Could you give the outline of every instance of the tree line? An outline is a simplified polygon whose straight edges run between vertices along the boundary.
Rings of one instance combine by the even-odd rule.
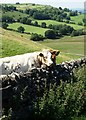
[[[67,20],[71,20],[70,16],[77,16],[78,15],[78,11],[74,11],[70,10],[67,8],[62,9],[61,7],[57,8],[53,7],[48,7],[50,8],[46,7],[45,8],[40,10],[34,9],[30,9],[30,8],[23,10],[18,10],[15,6],[11,5],[12,6],[4,5],[0,5],[0,9],[1,7],[2,11],[6,12],[9,11],[17,11],[28,14],[29,16],[34,18],[35,19],[42,20],[46,20],[51,19],[52,20],[56,20],[60,22],[64,21],[64,19]],[[65,13],[68,12],[69,12],[69,14]]]
[[[26,17],[21,17],[17,19],[15,19],[12,17],[6,15],[2,15],[2,19],[0,20],[2,23],[2,27],[5,29],[7,29],[8,25],[8,23],[19,22],[24,24],[36,26],[36,27],[49,28],[49,30],[45,31],[44,36],[44,37],[41,35],[35,33],[31,35],[31,39],[36,41],[38,40],[42,40],[46,38],[51,39],[56,39],[61,37],[65,35],[75,36],[84,35],[86,34],[83,29],[79,30],[76,30],[72,27],[68,25],[64,24],[65,25],[59,24],[61,25],[55,25],[51,24],[47,25],[46,22],[42,22],[40,26],[39,23],[36,21],[33,22],[30,18],[31,17],[33,17],[35,19],[49,20],[48,19],[57,20],[58,22],[57,17],[60,17],[62,19],[70,20],[70,17],[71,16],[75,16],[79,14],[78,13],[77,11],[72,11],[66,8],[62,9],[61,7],[57,8],[52,7],[50,8],[44,7],[46,8],[42,10],[32,9],[27,9],[23,11],[24,10],[17,10],[16,7],[11,5],[12,6],[3,5],[5,6],[0,5],[0,8],[2,8],[2,11],[11,11],[9,10],[14,11],[20,11],[20,12],[28,14],[28,16]],[[25,29],[25,28],[21,26],[17,28],[17,31],[21,33],[24,33]],[[84,25],[86,24],[86,20],[84,17],[83,20]],[[66,12],[70,12],[69,13],[70,16],[69,16],[68,16]],[[67,20],[66,22],[68,22]],[[79,24],[81,24],[80,22]],[[55,18],[56,16],[56,19]]]

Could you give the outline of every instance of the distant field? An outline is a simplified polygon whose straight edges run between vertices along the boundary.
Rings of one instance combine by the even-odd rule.
[[[84,52],[84,36],[72,37],[67,37],[69,36],[62,38],[61,39],[53,40],[46,40],[42,42],[42,40],[40,43],[49,47],[52,47],[54,49],[60,49],[62,52],[69,53],[82,54],[83,56]]]
[[[53,40],[46,40],[42,42],[43,41],[40,42],[41,44],[49,47],[55,49],[59,49],[61,52],[58,58],[58,61],[64,61],[64,59],[67,60],[75,59],[83,56],[84,54],[84,36],[74,37],[67,37],[69,36],[62,38],[61,39]]]
[[[44,33],[47,29],[48,31],[48,29],[37,27],[29,25],[27,25],[19,23],[12,23],[14,24],[9,24],[9,28],[8,26],[9,29],[17,30],[17,28],[21,26],[25,28],[25,32],[32,33],[36,33],[44,35]]]
[[[80,22],[84,23],[82,22],[84,21],[82,21],[84,17],[84,14],[82,14],[77,16],[71,17],[71,20],[75,22],[77,24]]]
[[[65,24],[70,26],[77,30],[77,29],[81,29],[85,27],[79,25],[73,24],[67,24],[64,22],[60,22],[53,20],[36,20],[40,25],[42,22],[46,22],[47,26],[50,24],[54,25]],[[33,22],[34,22],[34,21],[33,20]]]
[[[14,4],[16,5],[12,4],[17,7],[17,9],[22,10],[29,9],[27,8],[34,9],[39,9],[37,10],[42,9],[44,9],[46,6],[38,4],[27,3],[25,4]],[[48,7],[49,7],[49,6],[48,5]]]
[[[11,5],[15,6],[18,10],[24,10],[29,8],[32,9],[39,9],[37,10],[42,9],[43,9],[47,6],[45,5],[38,4],[30,3],[23,3],[21,4],[7,4],[10,6]],[[48,7],[52,7],[50,6],[48,5]]]
[[[15,20],[20,18],[21,17],[27,17],[29,15],[27,14],[16,11],[9,11],[4,13],[3,12],[3,17],[5,15],[11,17],[15,19]]]

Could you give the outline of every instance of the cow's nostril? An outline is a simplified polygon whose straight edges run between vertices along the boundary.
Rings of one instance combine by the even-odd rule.
[[[50,63],[49,66],[53,66],[53,63]]]

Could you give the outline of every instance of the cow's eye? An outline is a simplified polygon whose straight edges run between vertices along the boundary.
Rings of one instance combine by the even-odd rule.
[[[47,59],[47,57],[44,57],[44,59]]]

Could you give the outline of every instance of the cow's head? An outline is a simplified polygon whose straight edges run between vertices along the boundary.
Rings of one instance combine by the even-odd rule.
[[[56,55],[58,55],[60,51],[58,50],[54,51],[56,50],[52,51],[54,50],[46,50],[42,52],[40,54],[39,52],[38,59],[41,67],[44,66],[51,66],[55,63],[56,59]]]
[[[52,54],[52,58],[51,56],[53,63],[56,63],[56,56],[61,52],[58,50],[52,50],[51,48],[50,53]]]

